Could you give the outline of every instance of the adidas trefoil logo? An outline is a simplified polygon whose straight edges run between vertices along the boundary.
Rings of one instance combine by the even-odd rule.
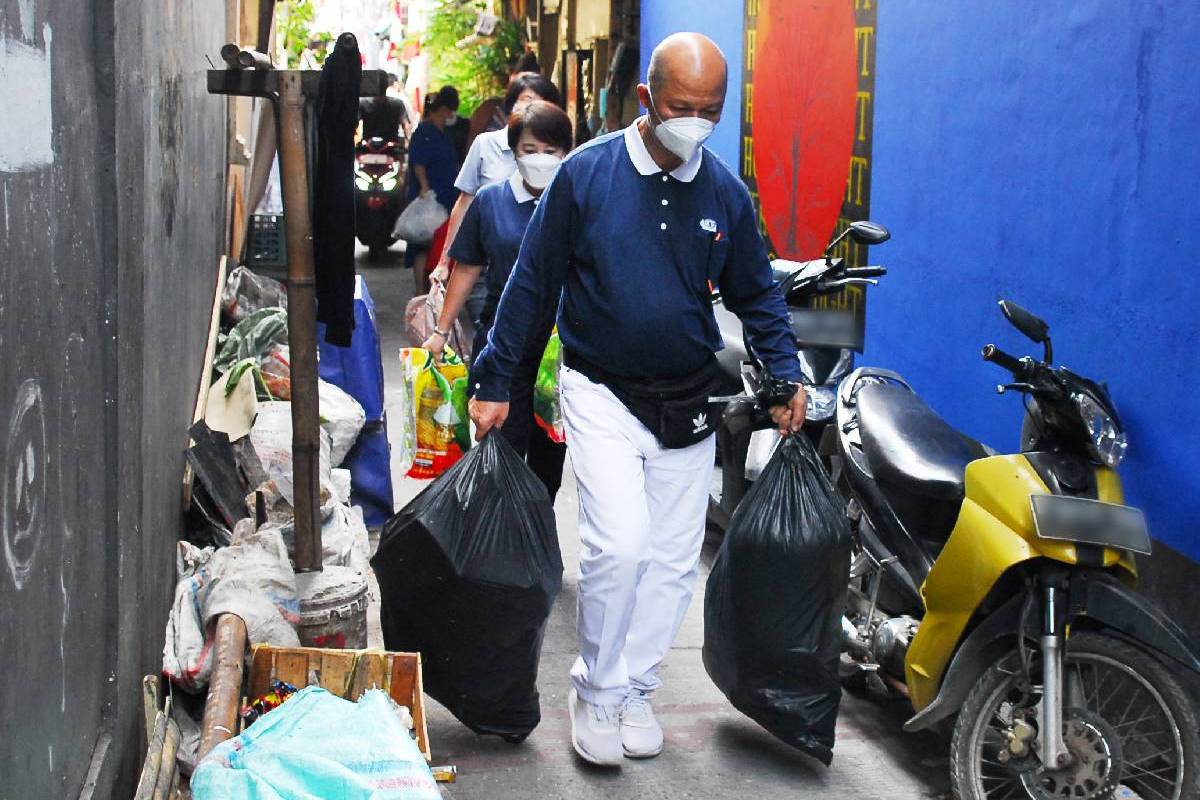
[[[705,412],[701,412],[696,418],[692,420],[694,427],[693,434],[697,434],[707,429],[708,428],[707,415]]]

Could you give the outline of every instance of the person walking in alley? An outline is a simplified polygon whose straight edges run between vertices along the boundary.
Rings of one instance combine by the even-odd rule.
[[[437,328],[421,346],[439,355],[445,350],[448,332],[476,286],[483,284],[485,300],[475,334],[474,352],[482,348],[535,207],[562,160],[572,149],[572,121],[558,105],[538,99],[521,105],[511,116],[506,132],[510,151],[516,156],[517,170],[506,180],[483,186],[468,207],[449,253],[458,264],[451,275]],[[552,503],[561,484],[565,452],[564,445],[551,441],[534,419],[533,394],[538,370],[554,322],[552,310],[526,340],[525,353],[513,373],[510,389],[510,414],[501,432],[547,488]]]
[[[459,193],[450,214],[445,247],[436,268],[432,272],[431,279],[446,282],[450,276],[453,245],[465,215],[482,187],[507,179],[517,171],[517,159],[509,140],[508,127],[499,130],[486,132],[476,137],[453,184]],[[515,75],[510,82],[502,105],[506,120],[535,100],[543,100],[562,108],[563,100],[558,88],[548,79],[536,72]],[[478,327],[486,298],[487,283],[477,282],[473,293],[467,303],[471,322]]]
[[[655,48],[638,97],[648,113],[626,129],[600,138],[577,150],[560,167],[533,216],[484,349],[473,367],[471,413],[480,438],[506,422],[513,376],[541,320],[555,309],[565,354],[560,386],[568,449],[579,489],[581,556],[577,624],[580,653],[572,669],[568,701],[574,749],[587,762],[615,766],[625,757],[652,757],[663,750],[663,734],[650,706],[652,694],[661,684],[658,674],[691,601],[703,537],[714,448],[708,400],[716,385],[715,352],[722,344],[711,306],[710,283],[719,286],[727,306],[742,319],[750,345],[774,377],[791,383],[790,400],[769,410],[781,433],[792,434],[803,425],[806,399],[786,306],[775,284],[748,190],[725,164],[703,146],[722,114],[727,82],[726,60],[711,39],[692,33],[669,36]]]
[[[455,123],[459,104],[459,94],[453,86],[445,86],[426,98],[422,120],[413,132],[409,146],[406,203],[432,192],[448,214],[454,204],[456,192],[453,182],[459,169],[459,161],[453,144],[445,132],[446,127]],[[406,266],[413,269],[417,294],[428,290],[425,279],[429,246],[410,245],[406,252]]]

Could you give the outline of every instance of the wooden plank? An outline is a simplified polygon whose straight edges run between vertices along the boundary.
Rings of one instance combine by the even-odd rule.
[[[197,397],[192,420],[192,425],[205,417],[207,398],[210,389],[220,323],[221,296],[228,270],[228,257],[223,255],[219,260],[207,341]],[[193,472],[190,464],[185,464],[183,483],[183,508],[185,513],[191,503],[191,495],[193,479]],[[188,448],[194,443],[189,439]]]
[[[374,688],[386,689],[388,679],[386,654],[378,652],[364,652],[359,657],[350,691],[345,698],[356,702],[367,690]]]
[[[355,651],[326,651],[320,655],[320,686],[330,692],[344,698],[348,694],[355,667],[356,655]]]
[[[391,657],[391,678],[389,692],[391,697],[399,704],[408,707],[411,711],[419,749],[428,759],[427,735],[421,695],[420,660],[419,654],[403,653],[393,653]]]
[[[266,646],[258,645],[253,648],[250,673],[248,684],[248,696],[252,699],[256,699],[269,691],[273,679],[275,650]]]
[[[288,73],[299,72],[302,94],[308,98],[317,98],[319,91],[321,70],[231,69],[207,70],[207,90],[209,94],[267,97],[280,91],[280,76]],[[364,70],[361,74],[359,97],[370,97],[383,95],[387,87],[386,73],[382,70]]]
[[[142,680],[144,713],[146,729],[147,743],[152,740],[157,717],[159,713],[162,703],[160,679],[158,675],[145,675]]]
[[[168,800],[169,795],[176,784],[177,772],[177,756],[180,739],[180,731],[174,720],[168,720],[167,725],[159,770],[152,796],[153,800]]]
[[[161,764],[167,725],[167,714],[161,710],[156,717],[154,728],[149,743],[147,753],[134,795],[134,800],[148,800],[152,797]]]
[[[279,650],[275,656],[275,679],[290,683],[298,689],[304,688],[308,683],[308,676],[309,654],[302,648]]]

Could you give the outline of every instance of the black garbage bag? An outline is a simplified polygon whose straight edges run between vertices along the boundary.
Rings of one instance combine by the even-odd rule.
[[[552,508],[545,487],[501,435],[493,432],[385,524],[376,554],[370,559],[382,593],[381,619],[385,645],[391,651],[421,652],[425,690],[475,733],[497,735],[514,742],[523,740],[541,721],[536,682],[543,634],[553,601],[561,589],[563,569]]]
[[[837,672],[841,643],[841,622],[847,590],[851,537],[848,523],[834,489],[806,436],[796,435],[783,442],[735,512],[706,585],[703,660],[709,675],[734,706],[779,739],[830,765],[841,692]]]

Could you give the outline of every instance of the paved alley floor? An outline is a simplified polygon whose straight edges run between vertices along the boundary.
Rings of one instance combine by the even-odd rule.
[[[569,668],[576,655],[574,626],[579,542],[577,534],[577,496],[569,467],[555,508],[565,571],[562,593],[553,610],[545,639],[539,680],[543,722],[523,744],[514,746],[495,738],[475,736],[432,700],[427,699],[430,738],[435,764],[456,764],[459,782],[444,787],[445,796],[454,800],[507,800],[511,798],[780,798],[852,798],[856,800],[894,800],[948,797],[947,741],[931,734],[906,735],[899,728],[911,711],[904,702],[886,703],[847,695],[842,702],[833,766],[828,768],[779,742],[733,708],[706,675],[701,659],[704,584],[718,543],[706,543],[697,591],[681,633],[662,670],[664,687],[655,697],[655,709],[666,733],[666,749],[658,759],[627,763],[619,770],[599,770],[577,760],[569,743],[569,722],[565,705]],[[397,351],[408,344],[404,334],[404,306],[413,293],[413,279],[395,248],[383,262],[370,263],[360,254],[359,267],[375,300],[382,343],[389,409],[395,406],[398,383]],[[412,498],[425,483],[395,475],[397,508]],[[382,646],[377,604],[370,609],[371,646]]]

